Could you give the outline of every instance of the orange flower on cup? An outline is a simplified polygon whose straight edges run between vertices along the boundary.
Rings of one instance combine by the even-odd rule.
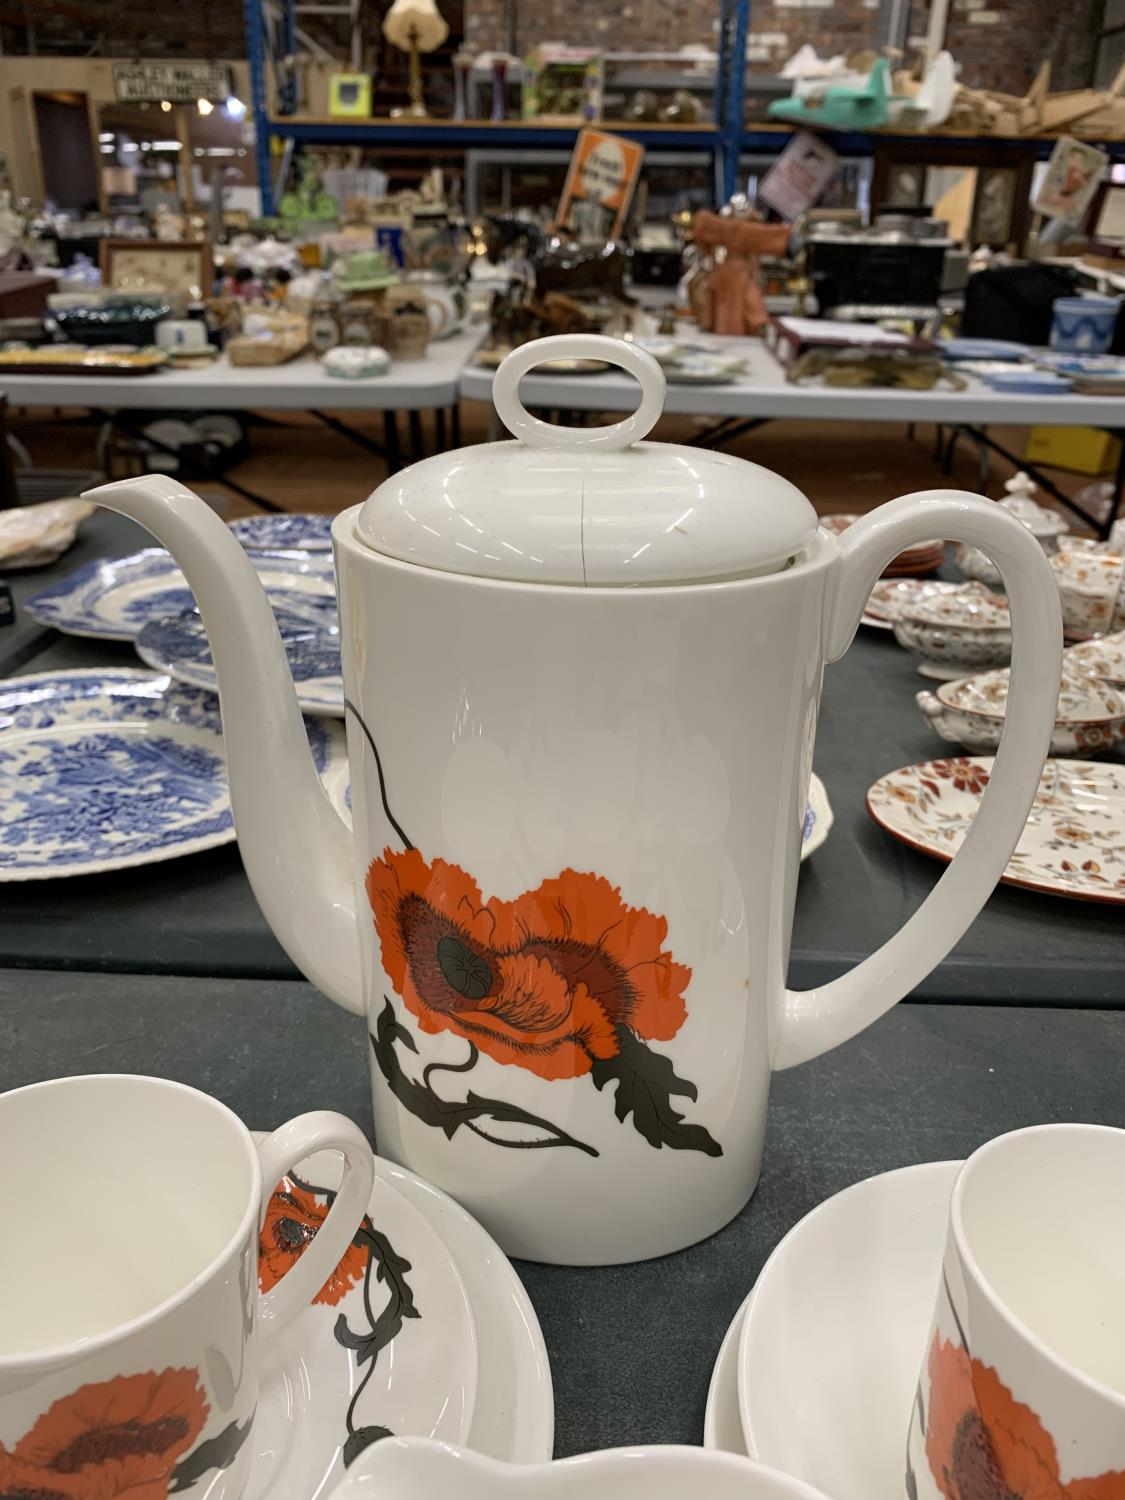
[[[417,850],[387,851],[369,867],[366,883],[387,976],[424,1032],[453,1031],[498,1063],[518,1065],[546,1080],[577,1078],[619,1053],[619,1026],[646,1040],[670,1040],[687,1017],[683,995],[692,974],[665,949],[666,919],[624,903],[619,891],[601,876],[567,869],[513,900],[485,899],[473,878],[457,866],[438,859],[427,862]]]
[[[0,1450],[0,1498],[9,1500],[166,1500],[176,1462],[192,1447],[204,1427],[209,1407],[194,1369],[167,1369],[85,1385],[52,1403],[10,1452]]]
[[[322,1201],[292,1178],[286,1176],[276,1187],[270,1198],[259,1240],[259,1287],[264,1294],[277,1285],[293,1263],[302,1255],[327,1218],[330,1204]],[[317,1304],[336,1305],[364,1275],[368,1257],[363,1246],[353,1241],[329,1279],[313,1300]]]
[[[936,1335],[928,1359],[930,1389],[925,1448],[929,1468],[945,1500],[1125,1500],[1125,1472],[1109,1472],[1097,1477],[1061,1482],[1056,1444],[1034,1411],[1014,1398],[994,1369],[971,1357],[963,1348]]]

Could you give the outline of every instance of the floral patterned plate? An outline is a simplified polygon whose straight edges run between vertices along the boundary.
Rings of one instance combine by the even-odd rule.
[[[883,578],[874,585],[864,614],[885,622],[889,628],[901,610],[920,600],[958,591],[964,586],[956,583],[912,578],[891,579]]]
[[[329,552],[331,548],[331,528],[334,517],[330,515],[285,513],[257,515],[240,519],[230,523],[229,528],[247,551],[276,551]]]
[[[814,772],[810,779],[802,836],[801,861],[805,859],[824,843],[833,824],[833,815],[824,784]]]
[[[12,678],[0,685],[0,883],[90,874],[154,863],[230,843],[235,839],[217,699],[148,671],[120,669],[51,672]],[[343,733],[311,719],[306,724],[315,759],[333,803],[346,816],[348,777]]]
[[[960,1162],[937,1162],[886,1173],[853,1185],[820,1204],[789,1232],[769,1257],[742,1315],[736,1359],[725,1366],[735,1382],[746,1454],[796,1477],[837,1500],[903,1500],[906,1426],[927,1338],[940,1271],[950,1196]]]
[[[427,1322],[430,1339],[444,1335],[426,1295],[425,1274],[434,1254],[434,1239],[452,1261],[466,1289],[476,1330],[478,1362],[477,1391],[467,1442],[475,1451],[513,1463],[541,1463],[552,1457],[554,1430],[554,1405],[549,1362],[540,1327],[526,1291],[508,1260],[476,1220],[445,1194],[406,1169],[377,1157],[369,1223],[408,1265],[397,1273],[416,1303],[421,1318],[404,1321],[396,1340],[419,1334]],[[319,1345],[351,1366],[353,1387],[360,1372],[359,1354],[336,1342],[333,1313],[345,1312],[353,1331],[362,1331],[366,1313],[357,1281],[333,1309],[315,1305],[281,1336],[279,1356],[266,1362],[260,1400],[265,1419],[281,1430],[281,1441],[298,1442],[297,1428],[303,1424],[309,1429],[303,1443],[316,1443],[322,1459],[346,1441],[347,1401],[334,1401],[312,1412],[313,1386],[308,1387],[305,1401],[291,1408],[293,1361],[307,1347],[301,1323],[316,1324]],[[244,1500],[310,1500],[324,1492],[313,1483],[278,1471],[280,1460],[264,1427]],[[324,1191],[312,1195],[319,1205],[340,1179],[339,1159],[323,1153],[302,1163],[299,1170],[305,1193],[294,1231],[279,1236],[284,1241],[298,1243],[303,1232],[314,1231],[320,1207],[309,1212],[307,1184],[323,1185]],[[353,1271],[357,1249],[378,1272],[365,1224],[342,1266]],[[387,1281],[373,1283],[376,1317],[402,1298]],[[317,1462],[306,1468],[307,1479],[337,1479],[343,1458],[343,1450],[325,1475]],[[274,1197],[263,1236],[268,1235],[278,1210],[291,1215],[293,1206]],[[394,1343],[377,1351],[376,1364],[398,1350]],[[402,1208],[413,1208],[416,1218],[408,1229]],[[422,1242],[419,1220],[425,1222],[431,1244]],[[330,1346],[324,1337],[325,1326],[334,1334]],[[444,1358],[440,1347],[434,1356],[438,1364]]]
[[[469,1439],[479,1377],[476,1325],[466,1286],[447,1244],[428,1217],[397,1190],[384,1170],[378,1173],[369,1211],[344,1258],[315,1301],[266,1347],[258,1408],[250,1440],[254,1452],[244,1500],[313,1500],[340,1479],[346,1467],[371,1443],[389,1434],[433,1437],[459,1443]],[[331,1153],[315,1155],[274,1188],[259,1239],[259,1285],[264,1292],[273,1288],[314,1237],[326,1217],[339,1177],[338,1161]]]
[[[1046,764],[1026,827],[1002,878],[1005,883],[1040,892],[1111,904],[1125,904],[1125,766],[1054,758]],[[915,849],[945,861],[951,860],[964,839],[992,770],[993,758],[981,756],[938,760],[902,768],[881,778],[868,790],[867,807],[872,818],[896,838]]]
[[[24,606],[25,611],[39,622],[71,635],[133,642],[147,622],[193,608],[194,599],[185,577],[165,550],[152,547],[127,557],[91,562],[33,597]],[[308,595],[328,599],[336,598],[331,554],[294,556],[250,556],[264,587],[274,603]]]
[[[292,594],[282,603],[275,600],[275,614],[301,708],[304,713],[340,717],[345,713],[336,598]],[[177,615],[148,622],[134,641],[137,653],[146,664],[182,682],[213,692],[217,691],[217,679],[207,638],[199,612],[194,608]]]

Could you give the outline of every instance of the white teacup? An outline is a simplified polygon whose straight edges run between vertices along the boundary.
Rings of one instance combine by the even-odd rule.
[[[825,1500],[825,1496],[802,1481],[742,1457],[696,1447],[654,1446],[607,1450],[552,1463],[528,1466],[512,1465],[428,1439],[387,1438],[366,1450],[331,1496],[331,1500],[434,1500],[442,1495],[462,1500],[629,1500]]]
[[[170,1493],[193,1500],[238,1500],[247,1477],[251,1445],[246,1442],[256,1407],[261,1336],[273,1334],[314,1298],[339,1263],[367,1208],[374,1177],[372,1152],[359,1129],[339,1114],[314,1112],[291,1120],[256,1147],[247,1129],[227,1107],[199,1091],[165,1080],[123,1074],[57,1079],[0,1095],[0,1132],[10,1220],[0,1239],[0,1495],[162,1497]],[[280,1283],[264,1297],[257,1291],[258,1232],[275,1183],[300,1161],[317,1150],[339,1151],[345,1158],[344,1178],[324,1225]]]
[[[1055,1124],[1020,1130],[987,1143],[966,1161],[953,1188],[942,1278],[909,1428],[906,1491],[911,1500],[960,1500],[975,1496],[1010,1496],[1017,1500],[1118,1500],[1125,1488],[1125,1131],[1091,1125]]]

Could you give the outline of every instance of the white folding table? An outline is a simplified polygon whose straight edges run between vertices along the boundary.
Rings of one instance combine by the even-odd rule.
[[[715,417],[717,423],[695,441],[704,446],[717,446],[769,420],[790,419],[853,422],[932,422],[966,432],[982,445],[1028,470],[1029,464],[996,441],[986,429],[996,426],[1094,426],[1120,435],[1125,427],[1125,396],[1041,395],[1000,394],[972,375],[963,391],[941,384],[929,390],[830,387],[817,380],[801,384],[787,382],[783,366],[759,339],[718,339],[697,336],[692,341],[745,359],[745,370],[727,385],[668,384],[665,412]],[[526,405],[542,409],[628,411],[637,405],[638,387],[633,378],[618,368],[599,374],[530,373],[521,384],[521,396]],[[1111,516],[1094,518],[1081,509],[1045,475],[1034,474],[1041,487],[1105,535],[1117,512],[1125,469],[1125,462],[1118,468]],[[467,363],[459,381],[462,398],[491,402],[493,371]]]
[[[301,411],[314,415],[333,430],[385,459],[392,471],[400,466],[401,452],[396,413],[407,413],[412,457],[420,456],[422,444],[420,412],[433,410],[438,450],[446,447],[449,414],[449,442],[460,444],[458,400],[460,375],[482,336],[479,328],[431,344],[423,360],[394,362],[387,375],[361,379],[333,378],[310,354],[274,367],[234,367],[223,359],[204,369],[169,369],[147,376],[0,373],[0,391],[14,407],[82,407],[101,413],[130,432],[138,428],[124,413],[163,411]],[[353,429],[332,412],[384,412],[384,444],[380,445]],[[224,476],[220,481],[268,510],[277,508],[269,501]],[[203,471],[196,478],[214,477]]]

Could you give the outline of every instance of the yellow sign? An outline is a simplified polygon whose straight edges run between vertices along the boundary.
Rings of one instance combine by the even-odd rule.
[[[618,238],[623,230],[644,157],[644,148],[628,139],[591,129],[583,129],[579,133],[571,160],[557,215],[557,225],[575,230],[581,239]]]

